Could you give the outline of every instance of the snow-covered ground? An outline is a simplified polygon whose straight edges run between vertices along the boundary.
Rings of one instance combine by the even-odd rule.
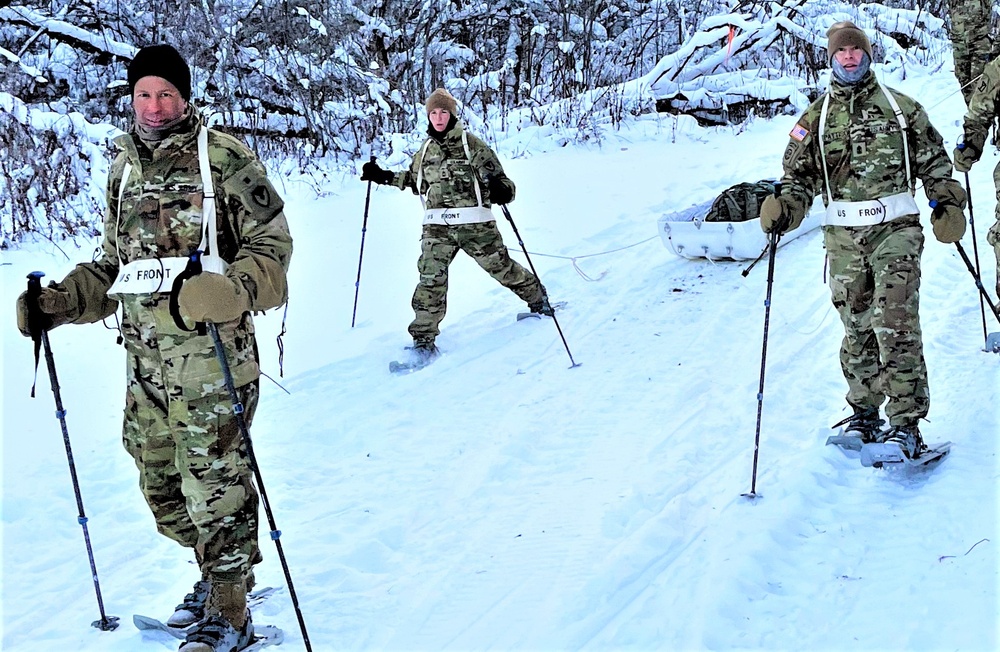
[[[998,648],[998,460],[1000,357],[985,352],[975,284],[953,248],[927,238],[921,311],[933,402],[924,437],[955,442],[951,456],[932,473],[911,477],[869,469],[824,443],[831,424],[847,415],[837,355],[842,330],[824,282],[824,251],[819,230],[788,243],[777,256],[768,347],[756,502],[740,497],[751,485],[767,272],[764,263],[742,277],[746,264],[684,260],[667,251],[656,235],[656,217],[712,197],[731,184],[777,175],[793,116],[755,122],[744,129],[702,129],[666,116],[646,116],[598,145],[555,147],[538,131],[501,143],[500,154],[519,191],[511,212],[553,300],[569,302],[558,318],[578,367],[574,369],[551,321],[513,319],[523,305],[462,255],[454,264],[439,361],[417,374],[394,378],[386,369],[406,344],[419,235],[419,201],[410,194],[378,187],[371,198],[355,328],[351,326],[366,184],[344,177],[323,200],[290,183],[283,188],[296,249],[292,262],[283,378],[277,378],[279,312],[258,319],[263,366],[289,393],[266,381],[252,436],[314,650],[993,650]],[[39,370],[37,398],[31,400],[32,346],[14,328],[13,303],[32,269],[57,279],[92,252],[92,242],[65,257],[50,246],[3,254],[2,649],[12,652],[175,650],[174,639],[140,634],[130,623],[133,612],[166,617],[198,576],[186,552],[156,533],[120,438],[124,352],[102,325],[59,328],[51,339],[107,614],[123,618],[112,634],[89,627],[99,614],[44,360]],[[886,81],[920,99],[952,148],[965,107],[949,70]],[[984,242],[994,204],[992,149],[971,174],[985,284],[994,285],[992,253]],[[287,589],[258,607],[254,621],[283,627],[288,651],[303,645]],[[274,547],[262,530],[261,586],[285,584]],[[510,227],[501,222],[509,246],[519,249]]]

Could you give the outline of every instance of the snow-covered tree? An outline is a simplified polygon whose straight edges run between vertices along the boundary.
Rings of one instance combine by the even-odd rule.
[[[821,47],[827,24],[850,17],[872,33],[881,59],[904,68],[943,26],[944,0],[933,0],[927,5],[807,0],[175,0],[83,0],[0,2],[0,242],[6,248],[29,232],[56,239],[95,231],[100,222],[108,138],[128,127],[131,114],[125,78],[128,62],[143,45],[167,42],[178,48],[192,66],[193,97],[213,125],[239,135],[270,163],[289,162],[306,171],[388,153],[391,133],[394,148],[415,148],[424,125],[423,101],[435,87],[446,87],[461,101],[465,118],[478,127],[501,131],[533,124],[557,128],[576,138],[593,138],[631,116],[657,110],[690,113],[709,123],[734,122],[751,115],[798,108],[820,84],[827,63]]]

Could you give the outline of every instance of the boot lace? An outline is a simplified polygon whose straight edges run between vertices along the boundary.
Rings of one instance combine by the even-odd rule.
[[[899,426],[893,426],[886,432],[882,441],[895,443],[899,444],[905,454],[912,459],[918,457],[926,448],[919,431],[915,428]]]
[[[208,597],[210,589],[210,582],[202,580],[195,583],[192,592],[185,595],[182,604],[178,605],[175,610],[183,609],[195,614],[199,617],[203,615],[204,607]]]

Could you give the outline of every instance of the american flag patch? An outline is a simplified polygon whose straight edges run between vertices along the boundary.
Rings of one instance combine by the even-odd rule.
[[[799,124],[795,124],[797,125],[792,129],[789,136],[797,141],[802,142],[809,133],[809,132],[806,128]]]

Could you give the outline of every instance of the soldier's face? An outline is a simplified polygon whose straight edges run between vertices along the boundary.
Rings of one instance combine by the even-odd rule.
[[[443,132],[449,121],[451,116],[450,112],[442,108],[435,108],[430,112],[429,117],[430,122],[435,131],[439,132]]]
[[[834,59],[849,72],[853,72],[860,64],[865,51],[858,47],[851,45],[839,48],[834,54]]]
[[[136,82],[133,92],[133,106],[136,122],[143,127],[150,129],[158,129],[177,120],[185,111],[187,104],[180,92],[175,86],[165,79],[157,76],[146,76]]]

